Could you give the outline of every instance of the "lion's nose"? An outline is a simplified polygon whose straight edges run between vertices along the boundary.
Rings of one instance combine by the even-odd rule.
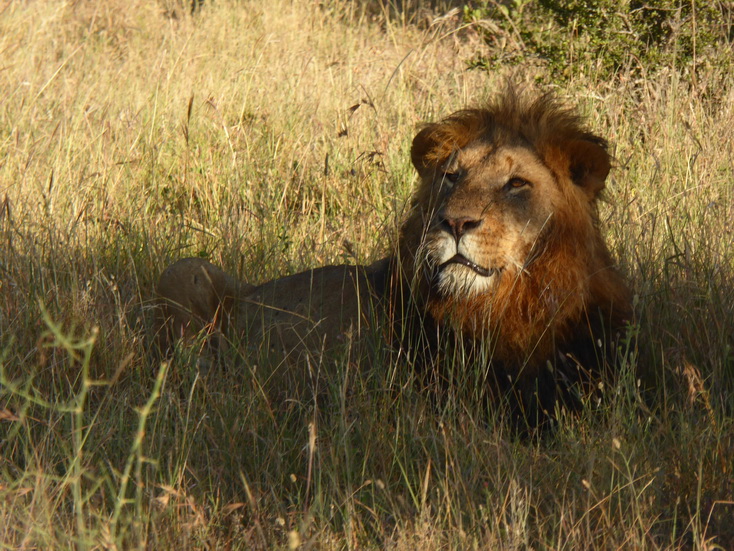
[[[477,228],[481,225],[482,221],[466,217],[460,217],[456,218],[448,216],[444,213],[439,213],[439,221],[444,230],[453,235],[457,242],[460,240],[463,235]]]

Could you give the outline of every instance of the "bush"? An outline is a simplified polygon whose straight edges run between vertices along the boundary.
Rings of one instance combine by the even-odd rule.
[[[509,60],[515,63],[535,58],[546,64],[555,79],[566,80],[585,65],[603,80],[613,78],[621,72],[638,74],[645,70],[662,66],[677,67],[693,75],[705,62],[726,63],[732,37],[732,6],[699,0],[683,3],[673,0],[653,0],[645,2],[638,0],[542,0],[535,2],[524,0],[514,0],[510,3],[484,2],[473,8],[465,7],[464,16],[467,21],[484,21],[484,37],[492,53],[474,57],[469,63],[471,67],[489,68]]]

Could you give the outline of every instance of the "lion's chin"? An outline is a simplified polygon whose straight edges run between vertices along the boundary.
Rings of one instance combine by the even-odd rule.
[[[491,290],[498,278],[500,270],[493,268],[488,269],[480,267],[461,256],[466,262],[452,259],[440,265],[437,275],[437,285],[440,292],[444,294],[465,297],[475,296]]]

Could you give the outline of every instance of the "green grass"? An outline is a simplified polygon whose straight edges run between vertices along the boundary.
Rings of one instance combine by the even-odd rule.
[[[714,64],[702,62],[694,80],[686,67],[647,67],[611,80],[598,78],[588,65],[560,84],[538,62],[486,72],[466,70],[468,60],[490,48],[475,23],[465,27],[459,14],[434,21],[411,3],[398,13],[386,2],[211,2],[193,18],[183,2],[11,2],[0,8],[0,527],[2,548],[231,549],[292,548],[347,549],[730,549],[734,544],[734,119],[730,45],[723,44]],[[529,86],[538,80],[586,113],[594,130],[610,139],[617,161],[601,213],[610,243],[635,289],[640,344],[632,366],[602,406],[562,420],[557,431],[538,441],[518,439],[495,414],[457,402],[438,407],[413,384],[409,367],[380,350],[369,360],[349,355],[310,359],[333,374],[318,403],[309,388],[297,388],[278,403],[259,392],[264,370],[234,353],[221,368],[198,370],[195,350],[183,350],[163,365],[152,351],[151,289],[162,268],[181,256],[201,255],[255,283],[313,266],[338,262],[367,262],[385,254],[414,182],[408,148],[419,124],[483,99],[510,77]]]

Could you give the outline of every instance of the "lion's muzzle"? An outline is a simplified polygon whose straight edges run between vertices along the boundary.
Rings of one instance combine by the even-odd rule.
[[[459,264],[467,267],[482,277],[490,277],[499,272],[499,269],[495,268],[485,268],[478,265],[467,258],[463,255],[458,253],[443,263],[439,267],[439,271],[443,270],[447,265],[454,264]]]

